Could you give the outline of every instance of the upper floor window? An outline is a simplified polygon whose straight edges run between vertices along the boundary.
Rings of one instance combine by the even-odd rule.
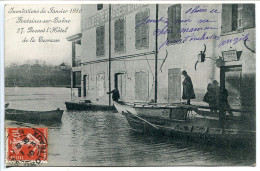
[[[177,5],[170,6],[168,9],[168,29],[169,31],[167,35],[168,42],[174,42],[180,40],[181,36],[181,32],[178,30],[181,30],[181,21],[180,23],[181,17],[181,4],[175,4]]]
[[[102,10],[103,8],[103,4],[97,4],[97,10]]]
[[[140,26],[140,23],[146,19],[148,19],[149,15],[149,10],[145,10],[145,11],[138,12],[135,17],[135,45],[136,49],[145,49],[149,48],[149,38],[148,40],[149,34],[149,24],[141,24]]]
[[[251,28],[255,27],[255,5],[253,4],[223,4],[222,7],[222,16],[221,33],[227,33],[235,31],[241,31],[244,29]]]
[[[125,52],[125,20],[123,19],[117,19],[114,24],[115,29],[114,30],[115,46],[115,51],[116,53],[120,53]]]
[[[105,41],[104,43],[105,39],[105,30],[104,26],[100,26],[96,28],[96,56],[101,56],[105,55],[105,47],[104,45]]]

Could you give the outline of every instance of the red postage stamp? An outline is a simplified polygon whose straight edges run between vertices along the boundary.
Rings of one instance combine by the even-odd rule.
[[[48,129],[46,128],[7,128],[6,133],[7,131],[7,143],[6,147],[7,147],[6,153],[7,153],[6,159],[8,164],[22,164],[22,163],[27,166],[43,164],[43,163],[47,163],[47,151],[48,147],[47,138],[47,133]]]

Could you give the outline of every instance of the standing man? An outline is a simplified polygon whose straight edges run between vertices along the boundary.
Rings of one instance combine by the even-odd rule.
[[[111,94],[112,92],[112,97],[113,101],[117,102],[118,100],[119,98],[120,100],[120,94],[118,89],[116,87],[115,89],[109,92],[107,92],[107,94]]]
[[[193,85],[191,79],[188,75],[186,71],[184,71],[186,70],[182,71],[182,74],[185,78],[183,82],[182,81],[183,87],[183,94],[182,99],[187,99],[187,105],[190,105],[190,99],[195,99],[196,97],[194,92]]]

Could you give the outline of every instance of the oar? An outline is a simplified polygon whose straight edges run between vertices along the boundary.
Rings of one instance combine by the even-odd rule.
[[[151,123],[140,117],[136,115],[134,115],[130,112],[127,110],[126,111],[134,116],[148,124],[157,129],[159,129],[157,126]]]

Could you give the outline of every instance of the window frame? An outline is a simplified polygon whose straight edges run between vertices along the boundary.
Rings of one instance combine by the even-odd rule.
[[[103,9],[104,5],[103,4],[97,4],[97,11],[99,11]],[[102,8],[101,6],[102,5]],[[100,9],[99,10],[99,8],[100,8]]]
[[[239,26],[239,22],[242,22],[243,22],[241,14],[243,10],[244,6],[242,6],[247,4],[245,3],[246,4],[242,3],[244,4],[222,4],[222,12],[223,10],[223,5],[238,5],[237,14],[238,12],[237,17],[237,28],[238,29],[227,32],[224,32],[223,34],[222,29],[222,21],[223,17],[221,14],[221,23],[220,36],[232,35],[233,34],[241,33],[245,32],[245,30],[254,28],[256,27],[255,22],[255,17],[254,20],[254,26],[245,28],[243,28],[242,23],[241,24],[241,26]],[[231,28],[232,26],[232,19],[231,21]]]

